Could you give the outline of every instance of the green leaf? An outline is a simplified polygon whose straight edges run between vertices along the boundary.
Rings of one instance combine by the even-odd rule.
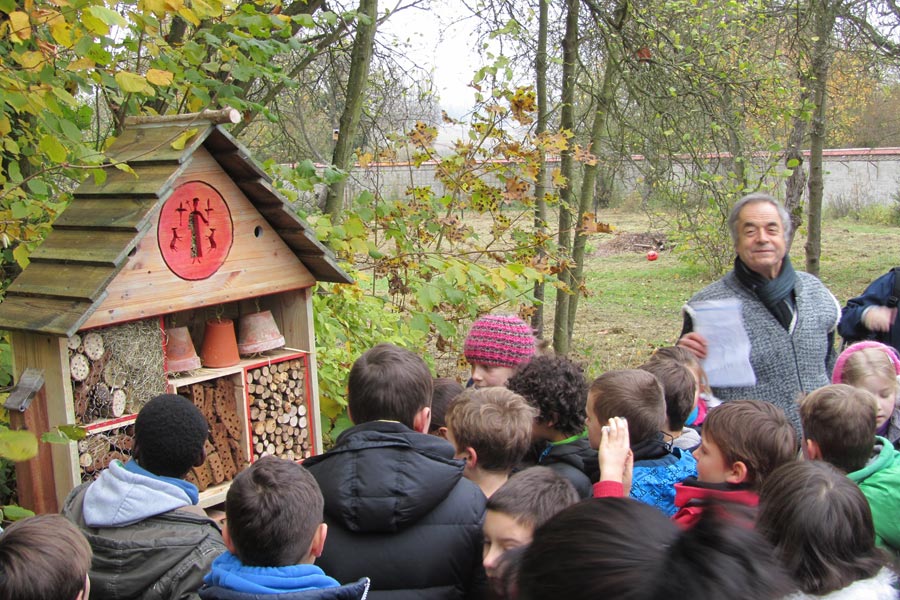
[[[8,430],[4,431],[0,431],[0,456],[15,461],[23,461],[32,458],[37,454],[38,448],[38,441],[35,435],[31,431],[17,430]]]
[[[41,437],[41,441],[43,442],[59,444],[64,444],[70,442],[69,438],[65,435],[57,431],[53,431],[51,432],[45,432]]]
[[[30,191],[37,196],[43,197],[47,197],[49,193],[49,188],[47,184],[44,180],[40,179],[30,179],[27,184]]]
[[[27,247],[23,244],[19,244],[14,248],[13,253],[13,257],[16,261],[19,267],[23,269],[27,267],[30,262],[29,257],[28,259],[29,253]],[[3,456],[2,449],[0,450],[0,456]],[[2,448],[2,444],[0,444],[0,449]]]
[[[15,505],[4,505],[2,508],[2,514],[4,519],[11,521],[15,521],[34,516],[34,512],[26,508]]]
[[[127,93],[144,93],[149,89],[152,93],[152,89],[148,84],[145,77],[141,75],[124,71],[120,71],[115,74],[115,80],[121,89]]]
[[[48,134],[43,136],[39,144],[39,148],[42,152],[46,153],[51,160],[56,163],[62,163],[66,161],[67,151],[64,145],[54,136]]]

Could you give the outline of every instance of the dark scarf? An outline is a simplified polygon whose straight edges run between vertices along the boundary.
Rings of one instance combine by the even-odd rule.
[[[741,261],[740,257],[736,257],[734,265],[734,272],[739,282],[753,292],[782,326],[788,331],[793,317],[794,309],[794,301],[793,293],[796,282],[796,275],[789,258],[785,255],[780,272],[776,278],[770,280],[750,269]]]

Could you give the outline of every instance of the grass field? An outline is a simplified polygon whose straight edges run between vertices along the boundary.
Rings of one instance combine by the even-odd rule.
[[[687,266],[670,251],[662,251],[657,262],[647,261],[645,248],[622,242],[630,237],[648,232],[649,220],[641,213],[603,211],[602,219],[614,225],[615,233],[592,238],[592,250],[586,264],[586,284],[592,295],[580,301],[571,353],[586,364],[589,377],[609,369],[637,366],[657,347],[674,343],[681,330],[681,306],[695,292],[711,281],[710,276],[701,270]],[[842,304],[849,298],[858,294],[877,276],[900,263],[900,228],[882,225],[873,225],[847,219],[827,220],[823,225],[823,245],[820,277]],[[805,262],[805,232],[801,230],[793,243],[791,255],[795,268],[803,270]],[[553,296],[547,300],[546,329],[552,328]]]

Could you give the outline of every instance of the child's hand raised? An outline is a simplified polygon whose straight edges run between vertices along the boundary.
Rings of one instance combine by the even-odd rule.
[[[633,467],[633,456],[630,446],[628,427],[626,418],[614,417],[609,420],[608,424],[602,427],[601,439],[598,454],[601,481],[610,481],[621,482],[626,495],[630,492]]]

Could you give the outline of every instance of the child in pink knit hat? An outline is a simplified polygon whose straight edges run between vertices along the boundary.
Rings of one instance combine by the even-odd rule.
[[[503,386],[519,365],[528,362],[534,356],[536,347],[535,340],[531,327],[518,317],[513,315],[485,315],[474,322],[464,342],[464,354],[472,369],[470,383],[476,387],[488,387]]]
[[[897,379],[900,374],[900,359],[892,347],[875,341],[862,341],[854,344],[846,348],[837,359],[832,376],[832,383],[843,383],[867,390],[875,396],[878,402],[876,426],[876,434],[888,439],[896,448],[900,442],[900,406],[897,401],[900,397],[900,384]]]

